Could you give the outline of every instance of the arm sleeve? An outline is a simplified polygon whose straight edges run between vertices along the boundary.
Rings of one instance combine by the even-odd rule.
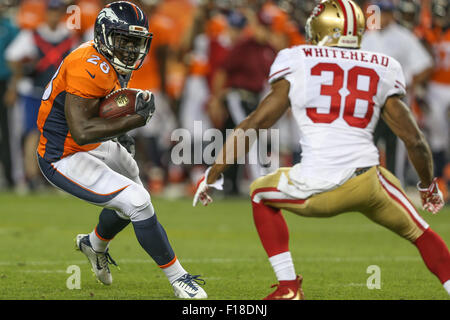
[[[274,82],[279,79],[283,78],[294,71],[293,68],[291,56],[292,49],[282,49],[277,55],[270,69],[268,80],[269,84]]]
[[[398,95],[403,96],[406,94],[406,89],[404,73],[400,64],[397,60],[392,58],[387,75],[387,88],[385,100],[389,97],[394,95]]]

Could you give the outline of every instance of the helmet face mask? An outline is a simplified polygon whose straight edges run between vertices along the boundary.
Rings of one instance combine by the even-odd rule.
[[[111,52],[112,60],[112,64],[120,71],[127,73],[136,70],[140,68],[149,50],[151,42],[151,37],[132,36],[123,32],[113,30],[108,37],[108,43],[107,48],[108,52]]]
[[[110,4],[99,13],[96,21],[94,35],[94,42],[98,51],[103,54],[114,67],[118,73],[125,75],[140,68],[150,48],[152,38],[152,34],[148,31],[148,21],[146,16],[138,7],[131,3],[121,1]]]
[[[307,21],[305,28],[307,40],[313,44],[321,46],[329,46],[353,48],[360,48],[362,38],[365,28],[365,19],[362,11],[359,6],[352,1],[346,0],[324,0],[316,6]]]

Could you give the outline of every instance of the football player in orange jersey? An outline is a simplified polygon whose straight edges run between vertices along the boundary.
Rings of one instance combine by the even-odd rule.
[[[43,175],[55,186],[81,199],[102,207],[98,224],[90,234],[79,234],[76,238],[77,248],[86,255],[98,280],[107,285],[113,283],[109,263],[116,264],[107,251],[111,239],[131,222],[139,243],[163,271],[172,285],[176,298],[207,298],[206,292],[199,285],[203,280],[186,272],[175,255],[164,229],[158,221],[149,195],[139,179],[139,169],[131,154],[119,143],[111,139],[122,135],[132,129],[143,126],[151,119],[155,108],[152,92],[140,90],[136,96],[135,114],[115,119],[106,119],[98,117],[99,101],[110,93],[122,87],[126,87],[132,72],[140,67],[149,50],[152,36],[148,29],[148,19],[141,9],[130,2],[120,1],[107,5],[99,14],[96,21],[94,41],[85,43],[66,57],[49,83],[43,96],[38,118],[38,127],[41,133],[38,151],[38,162]],[[123,141],[130,142],[126,135]]]
[[[449,144],[449,123],[448,112],[450,105],[450,3],[446,0],[434,0],[432,3],[432,20],[433,28],[425,31],[425,39],[430,45],[434,54],[435,66],[428,87],[426,98],[429,107],[425,115],[425,125],[427,129],[431,148],[433,153],[435,164],[435,175],[439,178],[438,182],[448,200],[447,189],[447,182],[444,177],[444,169],[448,161],[446,153],[448,152]]]
[[[248,152],[250,146],[247,130],[269,129],[290,107],[298,125],[302,155],[301,162],[292,167],[283,168],[255,180],[250,187],[254,222],[259,236],[279,283],[275,285],[276,290],[265,298],[272,300],[294,300],[303,298],[302,277],[296,274],[292,257],[289,248],[289,230],[280,210],[284,210],[306,217],[330,217],[347,212],[360,212],[371,220],[392,231],[416,246],[429,269],[439,280],[450,295],[450,253],[444,241],[428,225],[405,194],[399,180],[391,173],[380,165],[378,151],[373,140],[373,132],[381,115],[397,136],[405,143],[410,159],[420,178],[418,186],[424,209],[434,214],[443,207],[443,199],[433,175],[433,165],[431,152],[409,109],[400,99],[406,94],[404,75],[400,64],[396,59],[383,54],[360,50],[362,35],[365,29],[365,19],[362,11],[354,1],[344,0],[325,0],[316,6],[306,24],[307,36],[312,45],[303,45],[281,50],[273,63],[268,80],[271,85],[271,91],[260,103],[256,110],[237,126],[235,132],[228,137],[213,166],[209,168],[199,182],[193,205],[199,201],[205,206],[213,200],[207,193],[210,188],[221,188],[223,184],[222,172]],[[239,149],[238,144],[246,146]]]

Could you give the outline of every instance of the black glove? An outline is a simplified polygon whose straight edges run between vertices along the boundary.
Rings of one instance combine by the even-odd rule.
[[[147,124],[149,120],[150,120],[155,110],[154,95],[149,91],[139,91],[136,97],[135,109],[136,113],[142,116],[146,121]],[[146,93],[150,96],[148,100],[144,100],[144,93]]]
[[[135,141],[133,137],[126,133],[122,135],[118,137],[117,136],[117,140],[122,146],[126,148],[126,149],[131,155],[134,159],[135,153]]]

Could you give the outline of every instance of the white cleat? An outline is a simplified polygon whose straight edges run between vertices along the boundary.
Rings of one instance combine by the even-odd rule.
[[[109,264],[113,264],[117,266],[116,262],[112,259],[108,252],[108,250],[102,253],[94,251],[90,242],[88,234],[78,234],[76,238],[76,246],[78,250],[85,254],[92,266],[92,270],[97,278],[100,282],[106,285],[110,285],[112,282],[112,276],[109,268]]]
[[[199,283],[203,285],[205,284],[205,280],[198,278],[200,276],[198,275],[193,276],[187,273],[173,282],[172,285],[174,289],[175,296],[178,298],[191,299],[204,299],[208,297],[204,289],[200,287]]]

